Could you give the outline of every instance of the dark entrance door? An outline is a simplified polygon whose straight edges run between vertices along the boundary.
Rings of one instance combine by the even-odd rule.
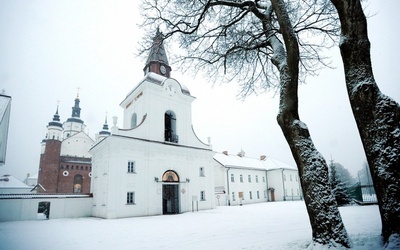
[[[174,184],[175,185],[168,184],[164,184],[163,187],[163,214],[175,214],[179,213],[179,199],[178,186],[180,185]]]

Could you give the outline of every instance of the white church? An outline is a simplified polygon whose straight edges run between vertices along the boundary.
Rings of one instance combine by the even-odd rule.
[[[211,146],[199,140],[192,128],[192,121],[191,104],[195,99],[186,87],[170,76],[171,71],[161,39],[161,33],[157,33],[144,69],[145,75],[143,79],[126,97],[120,105],[124,110],[123,124],[121,128],[117,127],[117,120],[115,116],[111,130],[111,135],[102,138],[90,151],[92,158],[92,180],[91,191],[93,195],[92,216],[104,218],[113,218],[180,213],[190,211],[214,208],[213,154]]]

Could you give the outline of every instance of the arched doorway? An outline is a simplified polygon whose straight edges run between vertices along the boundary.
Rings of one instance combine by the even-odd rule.
[[[178,175],[175,171],[169,170],[164,173],[162,177],[163,187],[162,200],[163,198],[163,214],[178,214],[179,212],[179,177]]]

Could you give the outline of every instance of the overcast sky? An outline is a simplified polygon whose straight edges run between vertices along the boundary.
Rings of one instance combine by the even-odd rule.
[[[89,128],[88,134],[93,138],[102,127],[107,112],[110,125],[113,116],[118,116],[120,127],[122,123],[122,109],[118,105],[143,77],[144,61],[135,56],[142,33],[137,24],[141,22],[138,7],[139,1],[57,1],[53,0],[43,1],[0,0],[0,88],[12,97],[11,118],[9,131],[6,164],[0,167],[0,174],[11,174],[23,181],[27,173],[34,174],[39,170],[40,144],[46,133],[46,126],[52,119],[59,100],[59,112],[62,122],[71,116],[72,108],[79,87],[81,118]],[[243,101],[236,98],[239,89],[236,83],[220,85],[206,81],[199,76],[194,79],[173,70],[172,77],[188,87],[192,95],[197,98],[193,103],[193,126],[199,138],[205,142],[209,136],[214,150],[220,152],[225,150],[235,154],[242,149],[250,157],[269,156],[294,166],[294,160],[276,120],[279,99],[273,92],[249,97]],[[332,159],[347,167],[353,175],[361,168],[366,160],[349,104],[345,86],[339,48],[333,48],[331,53],[334,69],[323,70],[318,77],[308,78],[307,84],[300,86],[299,95],[300,117],[308,126],[317,149],[328,159]],[[399,62],[400,18],[398,14],[400,4],[399,0],[381,0],[371,2],[365,11],[371,15],[368,21],[375,78],[382,91],[396,100],[400,101],[399,72]],[[166,44],[167,49],[173,46]]]

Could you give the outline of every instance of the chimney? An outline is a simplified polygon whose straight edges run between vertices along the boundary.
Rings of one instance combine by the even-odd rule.
[[[245,153],[242,149],[237,155],[240,157],[244,157],[245,155]]]
[[[266,155],[261,155],[260,157],[260,161],[264,161],[266,159]]]
[[[224,155],[228,155],[228,151],[224,151],[222,152]]]

